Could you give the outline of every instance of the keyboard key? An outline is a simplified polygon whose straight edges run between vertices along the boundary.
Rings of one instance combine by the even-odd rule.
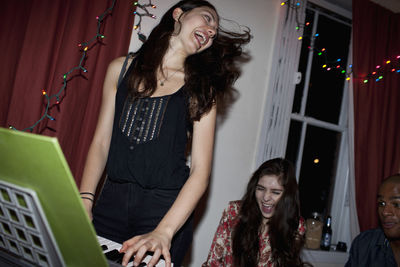
[[[122,259],[124,255],[124,254],[119,252],[119,251],[115,249],[110,251],[106,253],[105,254],[106,258],[111,261],[116,262],[118,262],[118,260],[121,260],[122,263]]]

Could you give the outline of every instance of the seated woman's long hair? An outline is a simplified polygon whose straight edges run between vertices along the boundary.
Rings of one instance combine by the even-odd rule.
[[[284,189],[283,195],[275,206],[275,211],[273,217],[269,220],[268,231],[270,242],[273,262],[278,266],[283,267],[302,266],[303,264],[300,258],[300,251],[304,243],[304,238],[298,234],[298,227],[300,218],[299,197],[298,189],[293,164],[285,159],[277,158],[265,162],[255,171],[248,184],[246,192],[242,199],[242,203],[239,215],[239,220],[233,232],[232,247],[235,267],[249,267],[258,266],[259,256],[259,235],[262,222],[262,215],[255,198],[255,193],[256,187],[260,178],[265,175],[276,175]]]

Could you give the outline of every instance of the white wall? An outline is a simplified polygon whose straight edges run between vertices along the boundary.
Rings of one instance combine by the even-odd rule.
[[[223,210],[227,205],[228,201],[241,198],[251,173],[255,170],[255,158],[258,150],[257,146],[261,124],[261,117],[264,113],[263,110],[271,65],[273,47],[280,5],[280,1],[274,0],[217,0],[213,2],[222,17],[230,18],[241,24],[246,25],[251,29],[253,39],[247,47],[252,59],[243,66],[243,73],[235,85],[241,95],[233,106],[225,122],[218,126],[214,157],[214,163],[209,193],[207,201],[207,208],[202,219],[197,227],[193,244],[193,257],[190,266],[200,266],[201,262],[205,260],[215,231]]]
[[[256,169],[255,161],[263,111],[271,67],[273,48],[279,13],[281,8],[279,0],[210,0],[216,7],[221,17],[233,20],[240,24],[248,26],[254,38],[247,47],[252,59],[244,65],[242,75],[234,85],[241,95],[231,108],[226,120],[217,125],[215,149],[211,181],[208,192],[197,210],[196,216],[199,220],[195,233],[193,244],[186,266],[199,266],[205,261],[218,223],[223,210],[229,201],[241,198],[250,175]],[[159,18],[171,6],[178,1],[166,0],[153,0],[157,8],[151,11]],[[143,18],[142,31],[147,34],[158,21],[148,18]],[[135,51],[141,45],[134,30],[130,50]]]

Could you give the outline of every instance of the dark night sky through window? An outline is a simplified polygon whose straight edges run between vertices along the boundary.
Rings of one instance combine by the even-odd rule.
[[[314,46],[309,48],[312,44],[309,38],[303,38],[299,66],[299,70],[303,77],[301,83],[297,85],[294,98],[292,112],[310,118],[336,125],[338,124],[342,108],[342,100],[344,92],[345,74],[335,69],[329,71],[321,66],[327,63],[332,66],[340,65],[346,70],[348,52],[351,34],[351,27],[338,21],[334,18],[315,11],[307,9],[306,22],[311,22],[310,26],[305,27],[303,37],[311,36],[314,20],[318,15],[318,23],[316,33],[320,35],[315,39]],[[303,121],[291,119],[290,127],[286,153],[286,158],[296,163],[300,156],[302,161],[299,179],[300,199],[302,216],[309,217],[314,210],[326,216],[329,211],[331,201],[336,170],[337,158],[341,137],[341,132],[315,125],[307,124]],[[309,75],[308,92],[306,96],[304,88],[306,84],[305,79],[308,64],[312,64]],[[304,147],[302,155],[298,155],[301,139],[304,138]],[[303,97],[306,97],[303,108],[304,114],[301,114]],[[325,47],[325,52],[321,55],[317,54]],[[305,127],[305,135],[302,137],[302,127]],[[308,56],[313,51],[313,57]]]

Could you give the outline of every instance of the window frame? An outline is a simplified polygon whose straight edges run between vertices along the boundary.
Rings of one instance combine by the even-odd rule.
[[[296,85],[293,81],[293,73],[298,76],[297,72],[299,63],[301,43],[294,37],[302,35],[302,30],[298,31],[294,30],[296,25],[297,21],[304,22],[306,6],[308,2],[304,1],[298,11],[300,13],[290,12],[290,8],[285,12],[281,12],[281,22],[283,25],[279,28],[275,46],[275,57],[272,62],[279,64],[287,64],[286,67],[290,69],[283,72],[283,66],[279,66],[272,74],[267,95],[264,120],[264,124],[261,130],[260,149],[257,158],[257,165],[270,158],[285,156],[290,124],[291,119],[303,122],[301,137],[299,147],[298,155],[302,155],[304,147],[305,131],[307,125],[311,125],[339,132],[341,135],[340,141],[338,145],[339,151],[335,174],[330,209],[330,214],[333,219],[332,226],[333,234],[332,244],[342,241],[350,245],[351,241],[349,231],[350,226],[349,217],[348,183],[349,175],[349,137],[347,124],[349,99],[349,83],[344,80],[344,85],[342,99],[342,107],[338,124],[321,121],[314,118],[304,116],[305,106],[303,102],[306,101],[305,91],[303,91],[303,96],[301,110],[301,114],[293,114],[292,110],[294,94]],[[312,3],[336,13],[344,17],[351,19],[351,12],[343,9],[323,0],[308,0]],[[308,64],[305,76],[308,80],[305,81],[304,89],[307,91],[311,68],[311,64]],[[299,178],[301,162],[299,159],[296,164],[296,177]],[[290,20],[290,16],[296,16],[295,20]],[[291,47],[290,51],[285,51],[285,47]],[[313,57],[313,51],[308,57]],[[349,49],[349,55],[351,55],[351,49]],[[352,57],[348,57],[349,63]],[[316,27],[316,22],[312,27]]]

